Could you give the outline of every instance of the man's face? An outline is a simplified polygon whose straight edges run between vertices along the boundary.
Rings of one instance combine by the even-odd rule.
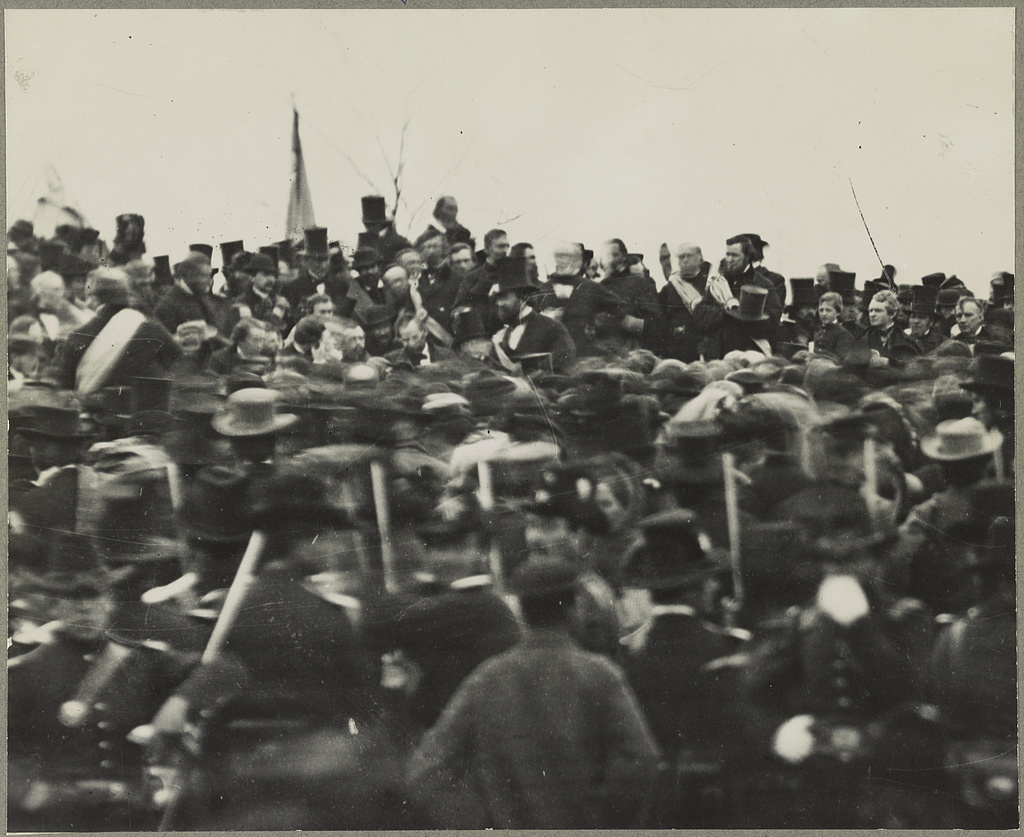
[[[380,349],[385,349],[391,346],[393,338],[393,333],[391,325],[387,322],[370,327],[370,337],[374,346]]]
[[[459,250],[451,255],[450,260],[453,271],[456,275],[465,275],[472,267],[472,253],[468,248]]]
[[[727,278],[740,275],[746,269],[748,262],[743,252],[742,244],[728,244],[723,261],[723,268]]]
[[[198,266],[194,273],[185,279],[185,284],[194,294],[201,295],[208,293],[212,285],[212,269],[206,264]]]
[[[702,255],[700,250],[695,248],[683,248],[678,251],[677,256],[679,267],[680,276],[684,278],[688,278],[696,276],[699,272],[702,264]]]
[[[508,291],[497,296],[496,305],[499,318],[501,322],[507,325],[517,324],[522,304],[516,292]]]
[[[348,360],[358,360],[362,358],[365,350],[365,334],[361,326],[345,331],[341,340],[341,348],[343,359]]]
[[[375,286],[380,278],[380,267],[376,263],[359,269],[358,277],[363,285],[368,287]]]
[[[893,321],[891,316],[889,315],[888,310],[883,302],[873,299],[869,305],[868,310],[868,317],[869,323],[872,327],[881,328],[887,328]]]
[[[831,325],[837,321],[839,313],[831,304],[824,302],[820,302],[818,308],[818,314],[819,320],[823,326]]]
[[[273,274],[264,272],[259,272],[252,278],[252,287],[261,294],[269,294],[273,289],[277,278]]]
[[[444,256],[444,239],[440,236],[436,236],[422,243],[421,254],[423,259],[430,268],[436,268],[443,262]]]
[[[927,334],[932,319],[927,314],[912,313],[909,316],[909,325],[911,336],[916,337],[922,337]]]
[[[983,315],[979,306],[971,301],[960,305],[956,311],[956,322],[962,334],[974,334],[981,326],[983,319]]]
[[[402,327],[399,331],[399,338],[405,349],[411,354],[415,354],[422,353],[426,344],[426,334],[418,320],[411,320]]]
[[[383,282],[385,286],[395,299],[403,300],[408,296],[410,283],[409,278],[409,274],[401,267],[397,266],[387,270],[383,277]]]
[[[619,268],[626,255],[621,252],[617,244],[613,243],[606,243],[603,247],[600,256],[600,267],[603,272],[611,272]]]
[[[329,300],[324,300],[316,303],[313,307],[312,314],[318,316],[333,316],[335,311],[334,303]]]
[[[817,272],[815,278],[815,285],[819,287],[829,287],[830,284],[828,271],[825,267],[820,267]]]
[[[507,256],[510,245],[507,236],[499,236],[491,242],[491,243],[486,249],[488,259],[493,263]]]
[[[329,258],[327,255],[313,254],[306,254],[303,258],[304,265],[310,273],[318,277],[322,276],[326,273],[329,263]]]
[[[253,328],[245,338],[238,345],[240,352],[250,357],[263,354],[267,346],[267,334],[263,329],[257,328]]]
[[[458,209],[457,201],[452,199],[439,202],[436,214],[439,220],[448,225],[455,223],[457,217]]]
[[[408,279],[413,282],[417,282],[421,277],[424,267],[424,258],[418,253],[414,251],[401,257],[398,261],[398,265],[404,269]]]

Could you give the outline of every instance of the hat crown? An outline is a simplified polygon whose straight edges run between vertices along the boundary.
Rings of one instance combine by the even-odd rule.
[[[739,305],[735,312],[735,316],[741,320],[759,320],[765,318],[764,309],[767,298],[767,289],[757,286],[745,285],[740,288]]]
[[[382,222],[387,220],[386,211],[386,199],[382,196],[372,195],[362,197],[361,201],[362,209],[362,216],[364,223],[368,222]]]
[[[328,252],[328,241],[327,228],[314,226],[304,230],[304,234],[305,250],[307,255],[327,256]]]
[[[44,405],[38,405],[32,409],[23,428],[24,431],[59,437],[74,437],[79,435],[80,423],[80,415],[77,409]]]
[[[536,287],[530,274],[528,259],[524,256],[508,256],[497,262],[497,280],[499,291],[503,293],[514,289]]]
[[[976,418],[968,417],[940,422],[936,427],[936,451],[945,458],[971,458],[975,456],[982,456],[992,453],[993,434],[1001,439],[997,431],[987,431],[982,423]]]

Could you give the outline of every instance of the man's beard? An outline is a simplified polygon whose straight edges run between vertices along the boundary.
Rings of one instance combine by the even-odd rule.
[[[719,269],[721,275],[727,279],[734,279],[738,278],[744,274],[747,268],[746,262],[734,269],[729,268],[726,260],[724,259],[720,262]]]

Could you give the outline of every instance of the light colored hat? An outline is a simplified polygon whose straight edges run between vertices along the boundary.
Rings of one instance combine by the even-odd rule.
[[[298,417],[290,414],[276,414],[275,410],[279,395],[276,391],[268,389],[246,388],[237,391],[229,397],[224,409],[214,416],[211,423],[214,429],[222,435],[232,437],[256,436],[277,432],[286,428],[298,421]]]
[[[940,461],[957,461],[990,455],[999,449],[1003,441],[1001,433],[997,430],[986,431],[981,422],[972,417],[939,422],[934,433],[921,441],[921,448],[924,454],[932,459]]]

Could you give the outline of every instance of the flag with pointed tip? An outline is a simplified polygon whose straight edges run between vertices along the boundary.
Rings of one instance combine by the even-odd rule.
[[[299,118],[297,110],[293,109],[292,170],[285,236],[289,240],[303,239],[304,230],[316,225],[311,195],[305,169],[304,161],[299,134]]]

